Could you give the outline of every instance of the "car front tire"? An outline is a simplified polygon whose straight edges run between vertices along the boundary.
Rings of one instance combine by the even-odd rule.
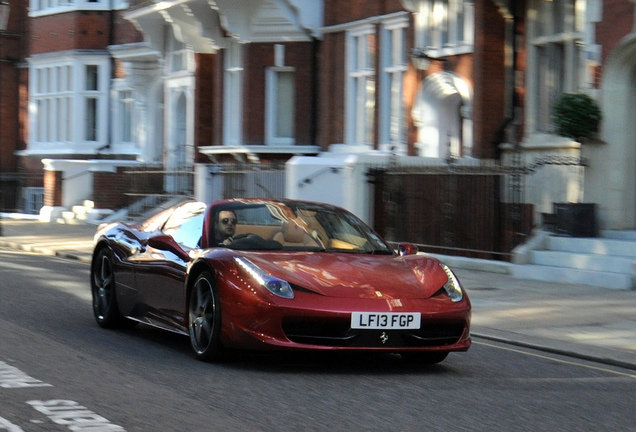
[[[102,328],[116,328],[122,326],[125,320],[122,316],[117,305],[115,277],[113,264],[114,260],[113,254],[111,250],[107,248],[103,248],[98,252],[93,261],[91,273],[91,288],[93,304],[93,310],[96,321]]]
[[[204,361],[217,361],[223,359],[223,348],[220,341],[221,327],[221,310],[219,297],[212,277],[210,273],[204,271],[196,280],[189,296],[189,322],[188,326],[191,345],[197,358]]]

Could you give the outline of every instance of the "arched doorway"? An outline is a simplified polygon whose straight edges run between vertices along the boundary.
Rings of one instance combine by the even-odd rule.
[[[442,158],[470,156],[472,152],[472,121],[469,116],[471,103],[471,96],[466,82],[457,75],[449,72],[440,72],[426,78],[418,95],[412,112],[414,123],[418,130],[416,145],[419,156],[426,157]]]

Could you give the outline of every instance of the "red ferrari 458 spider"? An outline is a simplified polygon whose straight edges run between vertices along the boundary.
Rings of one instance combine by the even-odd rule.
[[[196,357],[203,360],[219,360],[228,349],[277,349],[375,351],[400,353],[403,357],[427,363],[439,363],[452,351],[466,351],[471,343],[469,331],[471,311],[470,301],[453,272],[433,257],[417,253],[417,247],[401,243],[395,251],[376,233],[350,212],[332,205],[283,199],[234,199],[207,204],[188,199],[138,224],[115,223],[100,227],[96,235],[91,271],[91,284],[94,315],[99,325],[108,328],[140,322],[189,336]]]

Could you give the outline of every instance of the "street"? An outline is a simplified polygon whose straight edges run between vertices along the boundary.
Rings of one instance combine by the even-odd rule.
[[[0,249],[0,431],[187,431],[204,430],[233,431],[527,431],[636,431],[636,372],[478,339],[467,353],[453,353],[440,365],[427,367],[408,364],[398,356],[387,355],[246,353],[222,364],[201,363],[192,357],[187,338],[140,325],[132,329],[113,331],[100,329],[93,318],[90,302],[89,267],[86,263]]]

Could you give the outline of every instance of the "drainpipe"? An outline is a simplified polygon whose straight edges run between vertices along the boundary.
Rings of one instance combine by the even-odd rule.
[[[517,47],[517,39],[516,30],[519,17],[517,10],[519,7],[517,0],[509,0],[505,3],[497,1],[499,10],[505,21],[505,69],[504,117],[490,142],[491,148],[494,148],[497,160],[501,157],[499,146],[511,138],[515,146],[518,145],[519,139],[516,134],[517,118],[517,105],[518,99],[516,89]],[[510,131],[514,132],[510,137]]]
[[[314,145],[318,145],[318,126],[319,128],[318,120],[320,116],[318,112],[320,105],[318,101],[320,94],[319,87],[320,83],[319,68],[319,63],[318,59],[319,55],[320,43],[317,39],[312,37],[312,63],[311,70],[313,87],[312,88],[312,121],[310,127],[310,140]]]

